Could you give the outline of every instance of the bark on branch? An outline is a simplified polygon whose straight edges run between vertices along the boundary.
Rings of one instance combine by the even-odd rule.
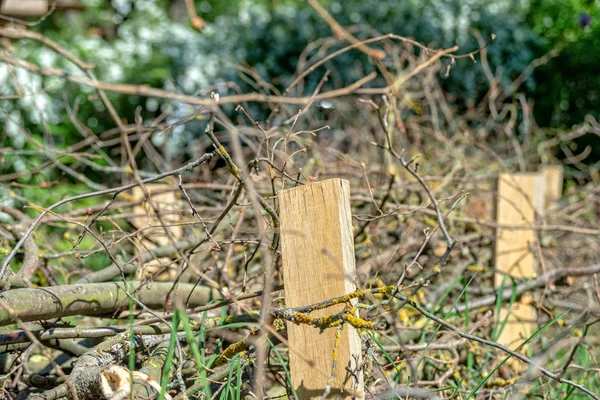
[[[109,283],[81,284],[30,289],[15,289],[0,293],[0,326],[4,326],[15,322],[18,317],[22,322],[45,320],[76,315],[99,315],[113,313],[121,309],[127,308],[130,300],[126,294],[123,282],[107,282]],[[158,282],[146,284],[139,282],[129,282],[128,287],[129,292],[134,295],[136,299],[150,308],[163,308],[167,306],[169,301],[174,302],[178,299],[191,307],[204,305],[211,301],[223,297],[217,289],[189,284],[180,284],[172,291],[173,283],[167,282]],[[171,290],[171,299],[167,300],[167,296]]]

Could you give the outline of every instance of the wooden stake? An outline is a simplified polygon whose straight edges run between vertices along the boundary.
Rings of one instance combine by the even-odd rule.
[[[26,17],[38,17],[44,15],[48,10],[48,0],[5,0],[0,2],[0,14],[11,16]]]
[[[524,226],[532,226],[535,222],[535,211],[542,207],[544,194],[541,174],[501,174],[498,183],[497,214],[497,222],[501,225]],[[497,229],[495,258],[496,274],[496,286],[500,286],[504,278],[504,272],[516,278],[531,278],[534,273],[535,260],[530,250],[535,240],[535,231],[531,229],[506,229],[501,228]],[[503,308],[499,320],[501,324],[509,314],[507,322],[497,342],[514,349],[533,333],[531,321],[536,319],[535,309],[529,305],[530,298],[523,296],[520,302],[516,302],[510,310]],[[512,291],[512,282],[507,278],[504,282],[504,291]]]
[[[132,209],[136,216],[129,220],[141,232],[138,236],[140,246],[139,251],[151,250],[159,246],[164,246],[171,243],[170,239],[143,192],[139,186],[132,189],[132,201],[143,201]],[[161,214],[161,218],[169,228],[169,232],[175,240],[179,240],[183,235],[183,227],[177,224],[181,222],[181,217],[178,212],[178,201],[174,190],[166,191],[170,185],[153,183],[145,186],[149,196]],[[178,271],[178,264],[172,263],[168,256],[146,262],[136,273],[136,278],[141,280],[147,279],[159,271],[164,271],[152,279],[159,281],[168,281],[176,278]],[[165,271],[165,265],[169,267]]]
[[[532,173],[528,175],[531,175],[532,175],[534,180],[533,195],[533,204],[534,210],[537,216],[543,217],[545,215],[546,205],[546,181],[545,176],[541,173]],[[530,188],[526,193],[530,193],[532,189]],[[526,195],[529,199],[530,194]],[[521,175],[526,175],[528,174],[518,174]],[[535,223],[535,216],[534,221]]]
[[[350,205],[349,181],[338,179],[331,179],[279,192],[282,253],[286,307],[305,306],[355,291],[354,277],[355,273],[354,247]],[[288,323],[289,356],[292,381],[300,400],[320,399],[331,376],[335,335],[335,329],[328,329],[322,333],[315,327]],[[344,391],[344,398],[364,399],[362,371],[353,376],[346,371],[346,366],[355,372],[361,358],[361,341],[355,329],[347,324],[343,328],[331,394],[340,394]],[[320,317],[340,312],[344,309],[344,304],[311,313],[312,317]]]
[[[561,199],[563,187],[563,178],[564,168],[560,165],[548,165],[543,167],[541,171],[545,178],[546,192],[546,208],[551,209],[555,207]]]

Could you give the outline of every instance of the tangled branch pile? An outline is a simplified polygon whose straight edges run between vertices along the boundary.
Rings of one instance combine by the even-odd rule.
[[[537,241],[527,244],[541,266],[537,278],[513,282],[511,291],[494,289],[492,245],[497,224],[493,221],[494,184],[500,172],[533,171],[552,161],[556,150],[585,134],[600,134],[600,126],[592,117],[567,132],[540,129],[530,115],[533,106],[518,91],[529,70],[504,89],[487,65],[485,41],[477,52],[461,55],[457,47],[437,51],[393,34],[360,41],[330,20],[338,36],[309,46],[291,86],[282,91],[245,67],[240,72],[256,86],[255,93],[231,95],[226,84],[215,85],[213,97],[197,97],[146,87],[96,81],[92,67],[44,36],[11,28],[0,28],[0,35],[18,46],[20,40],[34,40],[77,66],[79,74],[41,67],[12,55],[9,46],[0,51],[0,60],[13,68],[94,88],[100,118],[111,118],[115,128],[96,133],[77,118],[77,100],[64,98],[65,119],[82,137],[67,144],[57,141],[42,119],[33,130],[14,120],[8,110],[0,110],[4,122],[16,128],[27,144],[21,149],[12,148],[9,136],[2,136],[0,179],[4,196],[0,203],[0,249],[3,253],[0,325],[9,326],[0,336],[4,397],[40,399],[159,398],[259,398],[292,395],[287,364],[285,323],[309,323],[324,329],[350,323],[362,332],[367,396],[469,397],[497,396],[507,389],[563,398],[564,393],[592,394],[600,388],[595,370],[594,330],[600,298],[596,275],[600,271],[598,177],[574,156],[567,161],[580,167],[562,201],[536,221]],[[278,191],[328,177],[343,177],[351,182],[358,292],[344,298],[299,309],[285,309],[278,232]],[[521,355],[495,342],[501,325],[497,312],[501,304],[510,304],[527,292],[539,313],[540,333],[529,340],[528,354]],[[490,92],[477,104],[465,104],[442,91],[439,83],[456,62],[471,63],[477,59],[489,78]],[[369,56],[373,70],[348,87],[332,87],[327,62],[348,51]],[[205,134],[186,144],[198,154],[194,159],[166,157],[154,138],[170,141],[176,128],[205,123]],[[139,109],[136,115],[120,115],[110,101],[114,93],[155,98],[165,106],[151,119]],[[358,318],[314,320],[309,311],[356,298],[364,305]],[[189,114],[167,124],[171,104],[187,105]],[[303,87],[308,74],[322,74],[316,88]],[[13,87],[15,99],[36,95],[22,91],[16,78]],[[524,369],[509,368],[505,356],[517,358]]]

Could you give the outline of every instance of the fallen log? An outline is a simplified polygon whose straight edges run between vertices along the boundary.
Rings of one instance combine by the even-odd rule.
[[[0,326],[8,325],[16,322],[17,318],[24,322],[46,320],[77,315],[96,315],[111,314],[123,309],[127,309],[131,300],[125,290],[125,284],[121,282],[107,282],[105,283],[80,284],[39,288],[26,288],[9,290],[0,293]],[[191,284],[179,284],[173,289],[174,282],[159,282],[145,283],[133,281],[127,283],[127,290],[137,300],[149,308],[164,308],[175,305],[178,301],[189,307],[202,306],[215,299],[223,297],[217,289]]]

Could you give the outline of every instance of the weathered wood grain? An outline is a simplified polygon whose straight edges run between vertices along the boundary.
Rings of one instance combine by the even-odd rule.
[[[331,179],[279,192],[283,265],[286,307],[295,307],[308,305],[354,291],[355,262],[350,203],[349,181],[338,179]],[[329,329],[321,333],[316,327],[288,323],[289,353],[292,380],[301,400],[321,398],[331,374],[335,329]],[[350,393],[359,393],[356,399],[364,398],[362,376],[359,383],[347,373],[346,366],[354,369],[361,357],[361,341],[355,329],[347,324],[343,329],[336,370],[336,379],[331,393],[339,395],[344,390],[344,398],[350,398]],[[334,307],[312,313],[314,318],[342,311],[344,305]]]

